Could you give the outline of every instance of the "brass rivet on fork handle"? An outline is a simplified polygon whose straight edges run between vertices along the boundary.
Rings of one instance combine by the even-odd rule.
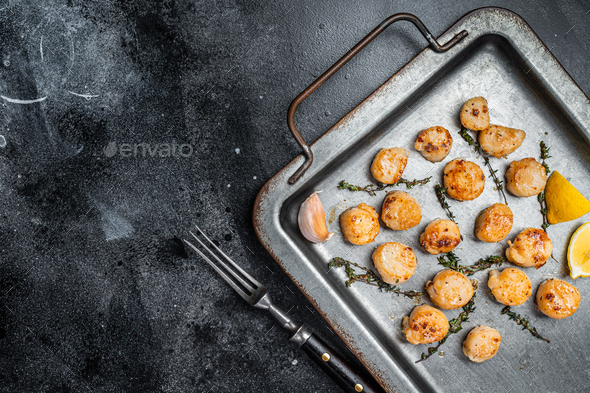
[[[294,118],[297,107],[301,103],[353,57],[390,25],[399,20],[404,20],[412,22],[419,30],[429,43],[431,48],[436,52],[444,52],[448,50],[468,35],[467,31],[463,30],[442,46],[438,43],[418,17],[414,15],[405,13],[399,13],[391,16],[386,19],[366,36],[300,94],[295,99],[291,104],[288,110],[288,116],[287,120],[290,131],[303,151],[305,157],[305,161],[301,166],[289,179],[289,184],[295,184],[311,165],[314,157],[310,147],[305,141],[296,127]]]

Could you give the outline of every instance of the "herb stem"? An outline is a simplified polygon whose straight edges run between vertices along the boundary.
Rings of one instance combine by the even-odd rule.
[[[370,184],[363,187],[356,185],[350,184],[343,180],[338,186],[339,189],[347,189],[351,191],[364,191],[368,193],[373,196],[376,196],[376,191],[381,191],[389,188],[398,186],[402,184],[406,185],[407,189],[410,189],[417,185],[423,185],[427,184],[431,180],[431,176],[424,179],[415,179],[410,181],[401,177],[396,183],[390,184],[379,183],[375,184]]]
[[[506,260],[503,256],[490,256],[484,259],[479,259],[475,264],[469,265],[460,265],[460,260],[453,251],[442,255],[437,258],[439,264],[468,276],[472,275],[479,271],[483,271],[488,269],[496,265],[501,266]]]
[[[542,215],[543,220],[542,228],[545,232],[550,225],[547,219],[547,206],[545,196],[545,192],[543,191],[539,193],[537,198],[540,205],[540,211]],[[542,164],[545,170],[547,176],[550,172],[549,167],[545,160],[552,157],[548,154],[550,149],[543,141],[540,142],[541,156]]]
[[[357,264],[353,262],[347,261],[340,257],[335,257],[329,262],[328,267],[330,269],[334,267],[344,267],[349,279],[345,283],[348,288],[356,281],[363,282],[370,285],[378,287],[381,292],[389,292],[405,296],[412,299],[425,294],[426,293],[412,290],[406,291],[400,289],[397,286],[386,283],[373,271]],[[352,266],[354,266],[366,273],[363,274],[356,274]]]
[[[450,209],[450,207],[446,201],[445,194],[447,190],[443,186],[438,183],[435,186],[435,190],[436,196],[441,206],[445,211],[449,219],[456,223],[457,225],[456,219],[454,215]]]
[[[545,232],[550,225],[552,225],[548,222],[547,217],[547,208],[545,196],[545,192],[544,191],[540,193],[539,193],[537,197],[537,199],[540,205],[540,211],[542,215],[543,221],[542,228]]]
[[[459,133],[464,140],[471,146],[473,147],[474,152],[482,157],[490,173],[490,175],[493,179],[496,185],[496,189],[500,192],[504,200],[506,205],[508,204],[504,189],[503,181],[500,180],[497,176],[498,169],[494,170],[487,156],[483,154],[483,150],[478,142],[474,140],[472,136],[468,132],[468,128],[462,127]]]
[[[476,308],[474,302],[475,304],[476,293],[474,293],[472,297],[468,303],[462,307],[463,311],[460,313],[458,317],[453,319],[449,321],[449,329],[445,337],[439,341],[437,345],[433,347],[429,347],[427,353],[422,353],[421,358],[414,363],[418,363],[427,359],[435,353],[439,351],[438,350],[446,341],[449,336],[453,334],[457,333],[462,330],[462,323],[469,321],[469,315],[474,312]]]
[[[523,326],[522,330],[527,330],[534,336],[541,339],[546,341],[546,342],[550,343],[550,340],[540,335],[537,331],[530,323],[526,318],[510,310],[510,306],[505,306],[501,311],[501,315],[507,314],[511,320],[515,321],[517,325],[521,325]]]
[[[540,142],[541,155],[542,165],[544,166],[547,176],[550,172],[550,171],[548,164],[544,161],[547,159],[553,157],[549,155],[549,151],[550,149],[543,141]]]

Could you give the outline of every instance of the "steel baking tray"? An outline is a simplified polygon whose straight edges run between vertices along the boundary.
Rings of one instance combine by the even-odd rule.
[[[441,269],[435,257],[422,250],[418,243],[419,235],[431,220],[445,216],[435,197],[434,184],[441,179],[443,166],[451,159],[462,156],[483,166],[481,157],[476,156],[459,136],[459,109],[468,98],[481,95],[488,99],[492,123],[523,129],[527,134],[524,144],[506,160],[492,159],[493,165],[503,174],[511,161],[527,157],[540,158],[539,142],[543,139],[551,149],[550,169],[562,172],[585,195],[590,195],[590,101],[521,17],[506,9],[484,8],[467,14],[437,39],[446,43],[463,30],[469,33],[446,52],[437,53],[428,47],[308,148],[316,158],[299,172],[300,179],[291,185],[288,180],[310,158],[308,152],[299,156],[267,182],[257,197],[253,218],[259,239],[280,265],[385,389],[394,392],[520,392],[587,391],[590,344],[586,327],[590,325],[589,279],[571,280],[568,275],[565,252],[570,235],[588,216],[548,228],[558,262],[550,260],[540,269],[525,269],[535,289],[545,278],[558,277],[574,283],[581,291],[582,303],[576,315],[560,321],[545,317],[537,311],[532,298],[515,310],[528,316],[535,327],[552,340],[550,344],[533,337],[499,312],[503,306],[493,300],[487,286],[487,271],[471,276],[482,282],[478,290],[477,309],[461,332],[450,337],[442,348],[444,356],[436,355],[419,364],[415,363],[427,346],[408,344],[401,332],[401,321],[416,304],[413,300],[381,292],[370,286],[358,284],[348,288],[344,285],[345,274],[342,269],[327,270],[327,263],[336,255],[371,267],[371,253],[377,245],[387,241],[400,241],[415,249],[418,260],[416,273],[402,288],[419,289]],[[337,189],[340,180],[363,185],[372,182],[368,167],[374,155],[381,147],[405,147],[411,152],[404,177],[410,179],[434,176],[430,184],[408,190],[423,206],[423,218],[421,224],[407,231],[393,231],[383,227],[375,242],[365,246],[353,246],[340,236],[338,215],[349,207],[364,201],[380,211],[385,191],[372,198],[369,194]],[[484,193],[472,202],[449,201],[465,239],[456,251],[465,263],[472,263],[481,257],[503,253],[507,243],[489,244],[478,242],[473,233],[474,217],[485,207],[502,200],[488,177]],[[329,219],[329,229],[337,234],[327,243],[312,244],[304,239],[297,226],[297,214],[301,204],[314,190],[324,190],[320,195]],[[461,343],[470,329],[481,324],[493,326],[502,334],[502,343],[497,356],[481,364],[472,363],[462,354]],[[447,159],[437,165],[428,162],[412,147],[418,131],[434,125],[441,125],[453,133],[454,145]],[[542,219],[536,198],[518,198],[508,195],[508,202],[515,215],[510,239],[527,226],[540,227]],[[458,315],[458,310],[444,311],[449,319]],[[426,295],[420,302],[430,303]]]

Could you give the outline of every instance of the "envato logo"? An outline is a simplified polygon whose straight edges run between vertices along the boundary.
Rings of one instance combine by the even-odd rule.
[[[123,143],[118,145],[113,140],[103,149],[104,155],[110,158],[118,154],[123,157],[147,157],[190,157],[193,153],[193,146],[187,143],[178,145],[174,140],[170,145],[169,143],[155,144],[140,143],[136,144]]]

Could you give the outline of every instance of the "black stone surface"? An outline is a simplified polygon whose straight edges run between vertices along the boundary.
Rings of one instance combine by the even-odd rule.
[[[589,95],[590,1],[423,1],[316,2],[312,1],[110,1],[8,1],[0,5],[0,95],[23,100],[47,97],[42,103],[16,104],[1,98],[0,132],[7,144],[0,148],[0,392],[331,392],[339,389],[295,346],[264,312],[250,308],[201,260],[188,256],[178,242],[194,224],[199,224],[223,249],[269,288],[277,302],[310,327],[358,367],[359,363],[258,242],[250,220],[254,198],[264,182],[300,153],[286,126],[286,110],[292,99],[369,31],[389,15],[399,12],[416,13],[436,36],[470,10],[490,4],[509,8],[523,16],[582,88]],[[427,45],[410,24],[404,23],[390,28],[300,107],[296,122],[308,141],[313,141]],[[187,145],[168,158],[163,144]]]

